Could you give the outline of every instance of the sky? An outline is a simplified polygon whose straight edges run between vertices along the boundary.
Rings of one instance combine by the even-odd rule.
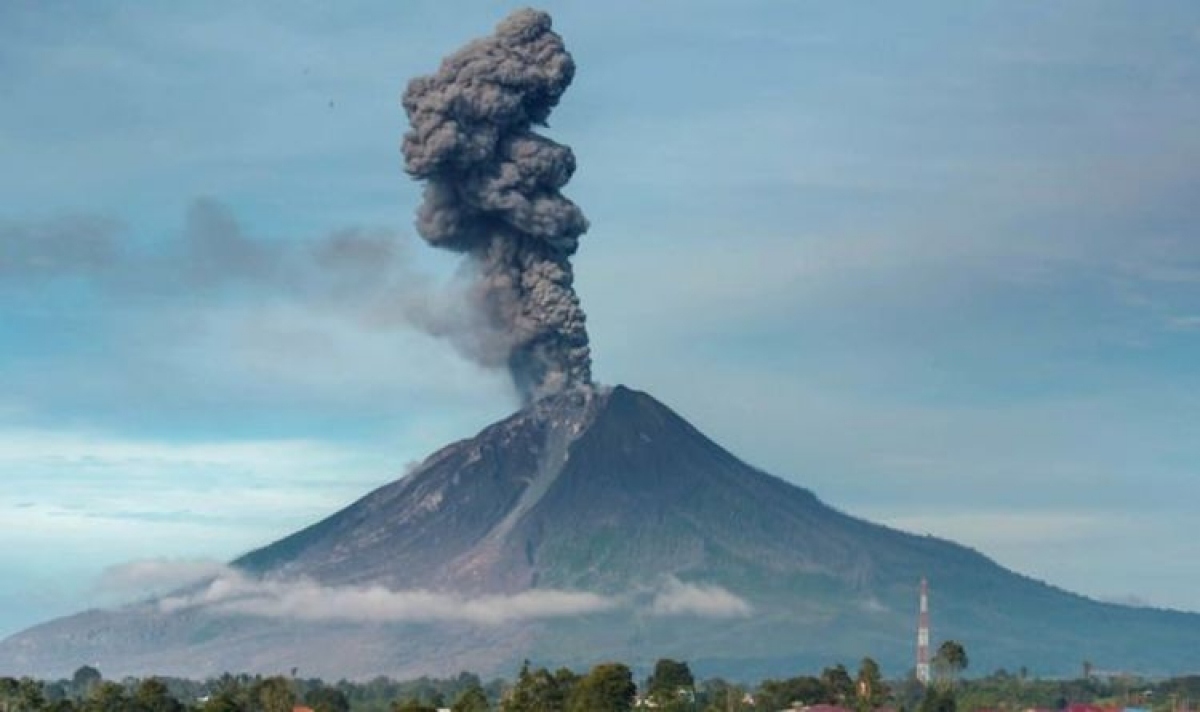
[[[575,261],[577,286],[589,319],[597,380],[647,390],[746,461],[806,488],[841,510],[910,531],[956,539],[1017,571],[1096,598],[1200,612],[1200,539],[1194,536],[1200,476],[1200,6],[1193,2],[1020,1],[886,3],[678,0],[544,3],[579,67],[547,134],[573,147],[580,168],[566,190],[592,221]],[[421,190],[401,169],[402,89],[467,40],[488,33],[516,4],[486,1],[112,3],[18,0],[0,3],[0,511],[0,637],[55,616],[137,595],[124,571],[225,561],[319,519],[519,406],[506,374],[482,370],[408,322],[406,308],[452,301],[456,261],[423,245],[412,225]]]

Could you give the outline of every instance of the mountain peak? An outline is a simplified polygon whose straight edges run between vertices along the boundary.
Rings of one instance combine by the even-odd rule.
[[[233,566],[265,586],[359,595],[473,602],[475,609],[506,601],[541,601],[583,595],[606,604],[574,616],[534,617],[502,627],[460,622],[350,622],[237,615],[215,608],[164,609],[153,604],[68,618],[41,626],[0,644],[0,667],[10,672],[64,675],[89,658],[120,674],[212,674],[227,670],[266,671],[298,665],[324,677],[508,672],[524,657],[565,665],[586,665],[602,656],[647,665],[660,656],[690,659],[698,669],[726,675],[773,675],[871,655],[896,672],[909,665],[918,580],[930,579],[938,637],[959,639],[983,668],[1027,666],[1050,673],[1073,669],[1083,643],[1090,658],[1166,673],[1200,665],[1193,641],[1200,632],[1200,616],[1128,608],[1089,601],[1005,570],[976,552],[949,542],[897,532],[844,514],[821,503],[812,493],[744,464],[648,394],[621,385],[572,389],[539,400],[473,436],[440,449],[403,478],[379,488],[326,519],[236,560]],[[1037,629],[1033,638],[1013,633]]]
[[[369,580],[404,589],[419,586],[474,592],[506,592],[546,583],[615,589],[628,585],[637,569],[661,553],[641,519],[655,516],[663,527],[692,529],[701,512],[684,512],[687,501],[746,509],[768,490],[788,489],[796,511],[820,507],[814,497],[744,465],[648,394],[621,386],[574,389],[541,399],[470,437],[441,449],[400,480],[388,484],[327,519],[236,561],[235,565],[259,575],[304,576],[333,584]],[[561,566],[557,558],[589,521],[606,532],[615,526],[646,533],[632,561],[603,573],[591,566]],[[664,568],[663,574],[687,569],[694,557]],[[697,499],[695,488],[707,493]]]

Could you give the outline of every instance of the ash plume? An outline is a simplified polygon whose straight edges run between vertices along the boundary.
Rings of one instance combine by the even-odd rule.
[[[470,355],[484,365],[506,365],[524,402],[591,383],[591,358],[584,313],[574,289],[571,259],[588,224],[579,207],[559,192],[575,171],[575,158],[570,148],[531,131],[534,125],[542,126],[573,78],[575,65],[546,13],[523,8],[501,22],[492,36],[475,40],[445,59],[436,73],[411,80],[402,100],[411,125],[401,145],[408,174],[427,183],[416,223],[419,234],[432,245],[466,254],[474,277],[469,296],[484,325]]]

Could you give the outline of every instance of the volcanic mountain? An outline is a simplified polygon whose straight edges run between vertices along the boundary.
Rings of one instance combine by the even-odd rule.
[[[1074,673],[1084,658],[1101,667],[1170,673],[1200,668],[1200,615],[1099,603],[1010,572],[975,551],[937,538],[907,534],[846,515],[821,503],[812,493],[744,464],[650,396],[621,386],[602,390],[575,390],[540,400],[474,436],[441,449],[412,472],[314,525],[234,561],[229,574],[168,596],[109,611],[90,611],[36,627],[0,643],[0,674],[65,675],[82,663],[99,663],[109,675],[158,673],[193,676],[230,671],[282,672],[293,667],[328,678],[455,673],[512,674],[521,659],[580,668],[607,658],[645,666],[661,656],[687,659],[699,672],[746,677],[789,674],[872,655],[894,676],[912,667],[918,581],[928,577],[933,597],[934,642],[952,637],[966,645],[974,670],[1027,667],[1040,673]]]

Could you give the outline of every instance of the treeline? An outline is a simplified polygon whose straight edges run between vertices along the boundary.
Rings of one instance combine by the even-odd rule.
[[[119,682],[104,680],[98,670],[84,665],[69,680],[41,681],[0,677],[0,712],[291,712],[297,706],[309,707],[316,712],[391,712],[411,702],[426,702],[436,708],[451,707],[446,701],[482,697],[488,705],[502,696],[506,684],[498,679],[485,684],[475,674],[465,673],[446,679],[421,678],[404,682],[381,677],[365,682],[342,681],[330,684],[321,680],[282,676],[225,675],[202,681],[171,677],[127,678]]]
[[[71,679],[54,681],[0,678],[0,712],[289,712],[301,705],[318,712],[433,712],[442,708],[460,712],[628,712],[639,707],[666,712],[776,712],[798,706],[827,704],[858,712],[885,709],[901,712],[970,712],[982,709],[1013,712],[1030,709],[1062,710],[1071,702],[1165,710],[1193,709],[1200,700],[1200,675],[1153,682],[1132,676],[1096,676],[1084,665],[1084,675],[1075,680],[1041,680],[1003,670],[970,681],[958,678],[966,663],[965,650],[960,657],[934,656],[934,681],[924,686],[912,676],[887,682],[874,660],[865,657],[853,671],[838,663],[816,674],[764,680],[754,685],[743,685],[716,678],[696,681],[686,661],[659,659],[649,677],[638,682],[629,666],[616,662],[601,664],[582,674],[564,667],[555,670],[523,664],[514,680],[485,682],[469,672],[447,679],[424,678],[403,682],[381,677],[370,681],[329,683],[292,676],[224,676],[203,681],[169,678],[104,680],[96,668],[81,667]]]
[[[874,709],[889,699],[889,690],[874,662],[866,659],[854,677],[841,664],[824,670],[820,676],[765,681],[755,689],[714,679],[697,682],[686,662],[662,659],[639,687],[630,666],[617,662],[602,663],[581,674],[564,667],[553,671],[525,663],[512,682],[497,680],[485,683],[469,672],[447,679],[424,678],[401,683],[382,677],[365,683],[342,681],[334,684],[282,676],[224,676],[202,682],[170,678],[127,679],[120,682],[104,680],[94,667],[81,667],[70,680],[45,682],[0,678],[0,712],[290,712],[300,704],[318,712],[434,712],[444,708],[457,712],[627,712],[640,705],[665,712],[758,712],[763,709],[775,712],[794,702],[843,704],[859,695],[862,709]]]
[[[1044,680],[1031,678],[1023,671],[1012,672],[1002,669],[987,676],[963,682],[956,691],[959,710],[988,709],[1003,712],[1031,709],[1060,710],[1072,703],[1087,703],[1105,707],[1142,708],[1164,712],[1182,710],[1196,710],[1200,705],[1200,676],[1185,676],[1154,680],[1131,674],[1094,674],[1085,663],[1083,674],[1074,680]]]

